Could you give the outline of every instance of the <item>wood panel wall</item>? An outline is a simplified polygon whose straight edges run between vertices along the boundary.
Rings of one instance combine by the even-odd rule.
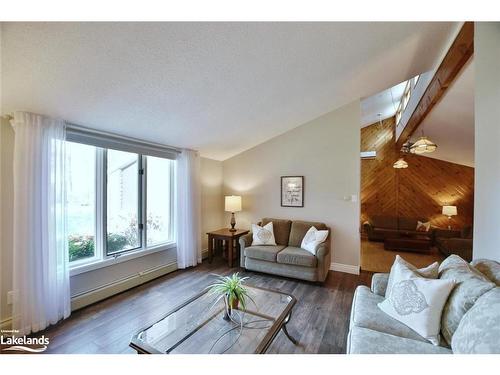
[[[472,225],[473,218],[474,168],[456,164],[423,156],[406,154],[404,156],[409,165],[407,169],[394,169],[392,165],[400,155],[395,146],[395,118],[389,118],[380,124],[376,123],[361,129],[361,151],[377,151],[377,156],[373,159],[365,159],[361,161],[361,222],[368,220],[371,215],[386,215],[402,217],[414,217],[430,220],[433,226],[445,228],[448,224],[448,218],[441,214],[442,205],[456,205],[458,209],[458,215],[452,218],[451,224],[454,228]]]

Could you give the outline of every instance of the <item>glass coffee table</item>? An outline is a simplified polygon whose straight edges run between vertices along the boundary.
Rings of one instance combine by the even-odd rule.
[[[298,343],[288,332],[286,326],[290,319],[296,300],[294,296],[279,291],[250,286],[246,286],[253,301],[248,300],[246,310],[233,309],[229,320],[225,313],[226,309],[223,298],[216,302],[216,296],[205,290],[185,302],[168,313],[159,321],[143,329],[132,337],[130,346],[140,354],[221,354],[225,353],[242,354],[252,354],[265,353],[268,348],[281,329],[294,344]]]

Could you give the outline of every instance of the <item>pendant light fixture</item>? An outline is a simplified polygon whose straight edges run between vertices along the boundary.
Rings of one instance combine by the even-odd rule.
[[[431,141],[423,134],[423,129],[422,132],[422,136],[418,138],[418,140],[410,146],[410,153],[415,154],[419,154],[430,153],[434,152],[437,148],[437,144]]]
[[[408,163],[403,159],[405,158],[400,158],[393,164],[393,168],[398,169],[403,169],[408,168]]]

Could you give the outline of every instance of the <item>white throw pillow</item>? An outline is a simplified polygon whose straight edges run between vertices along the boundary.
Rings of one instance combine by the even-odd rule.
[[[431,224],[429,220],[429,222],[425,222],[417,221],[417,224],[416,231],[423,232],[427,232],[430,230]]]
[[[317,230],[313,225],[306,233],[301,243],[301,248],[309,252],[314,255],[316,255],[317,246],[322,243],[327,239],[328,235],[328,230]]]
[[[415,272],[419,276],[430,279],[437,279],[439,272],[439,263],[435,262],[428,266],[423,268],[417,269],[415,266],[408,262],[398,255],[397,254],[395,260],[391,268],[385,295],[385,299],[389,297],[393,285],[399,281],[413,277]]]
[[[253,235],[252,246],[259,245],[272,245],[276,246],[273,228],[273,224],[274,223],[270,222],[263,227],[256,224],[252,224],[252,229]]]
[[[447,299],[455,284],[454,280],[426,279],[414,273],[416,277],[405,280],[401,280],[394,284],[390,296],[382,302],[378,304],[379,308],[393,318],[404,324],[435,345],[439,345],[440,334],[440,324],[442,311]]]

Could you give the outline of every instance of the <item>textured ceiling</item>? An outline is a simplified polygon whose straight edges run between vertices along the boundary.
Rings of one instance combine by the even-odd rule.
[[[422,132],[438,145],[437,150],[430,154],[423,154],[426,156],[468,166],[474,167],[474,90],[475,79],[474,78],[474,63],[472,60],[462,71],[447,91],[442,99],[431,111],[414,134],[411,140],[415,140]]]
[[[455,23],[346,23],[2,23],[2,101],[4,113],[16,110],[27,110],[59,117],[81,125],[175,146],[198,149],[203,156],[223,160],[354,100],[371,95],[434,67],[459,26]]]

